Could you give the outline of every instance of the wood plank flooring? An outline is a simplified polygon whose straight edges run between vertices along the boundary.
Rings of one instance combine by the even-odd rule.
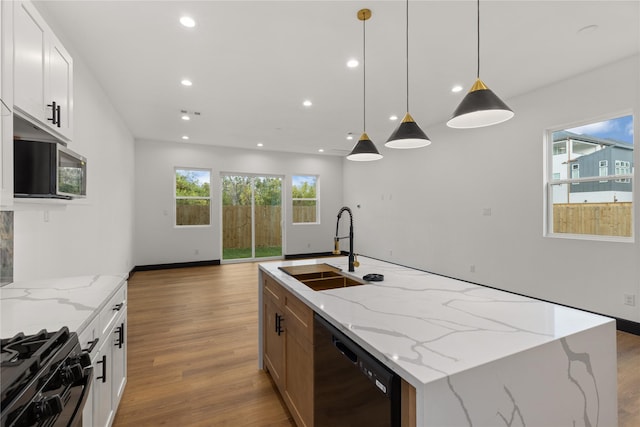
[[[258,308],[257,263],[227,264],[227,265],[138,272],[129,281],[128,310],[128,382],[112,427],[180,426],[207,427],[213,426],[290,427],[294,424],[267,374],[257,368]],[[620,427],[640,426],[640,337],[618,331],[618,391]]]

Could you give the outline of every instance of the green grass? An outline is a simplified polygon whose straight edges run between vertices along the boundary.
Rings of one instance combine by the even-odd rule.
[[[223,259],[227,260],[234,259],[251,258],[251,248],[224,248],[223,251]],[[276,247],[260,247],[256,248],[256,258],[282,256],[282,249],[280,245]]]

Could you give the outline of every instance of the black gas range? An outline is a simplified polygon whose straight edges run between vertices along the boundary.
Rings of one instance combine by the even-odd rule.
[[[82,425],[82,413],[90,388],[93,376],[90,355],[82,351],[76,333],[70,333],[67,327],[63,327],[59,331],[51,332],[44,330],[32,335],[18,334],[11,338],[0,340],[0,388],[1,392],[0,411],[0,427],[21,427],[42,426],[55,427],[78,427]]]

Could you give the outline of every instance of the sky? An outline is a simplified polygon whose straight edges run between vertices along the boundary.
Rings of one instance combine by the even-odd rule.
[[[196,170],[190,169],[187,171],[191,174],[195,175],[197,182],[201,185],[205,183],[211,184],[210,183],[210,171],[208,170]],[[186,175],[187,170],[178,169],[176,172],[177,174]]]
[[[567,131],[582,135],[586,135],[601,138],[608,138],[633,144],[633,115],[630,115],[604,121],[581,126],[569,129]]]
[[[307,182],[312,186],[315,185],[315,184],[317,177],[313,176],[293,176],[292,179],[292,183],[294,187],[299,187],[302,183]]]

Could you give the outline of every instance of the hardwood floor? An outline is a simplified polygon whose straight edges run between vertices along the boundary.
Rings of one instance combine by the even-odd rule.
[[[259,370],[257,365],[258,319],[257,264],[249,263],[218,266],[163,270],[135,273],[129,282],[128,297],[128,381],[113,427],[172,426],[294,426],[290,416],[284,407],[267,374]]]
[[[216,266],[137,272],[129,281],[128,302],[128,382],[112,427],[181,426],[216,426],[290,427],[294,424],[267,374],[257,368],[258,310],[257,263]],[[640,337],[618,331],[618,381],[619,427],[632,427],[640,425]]]

